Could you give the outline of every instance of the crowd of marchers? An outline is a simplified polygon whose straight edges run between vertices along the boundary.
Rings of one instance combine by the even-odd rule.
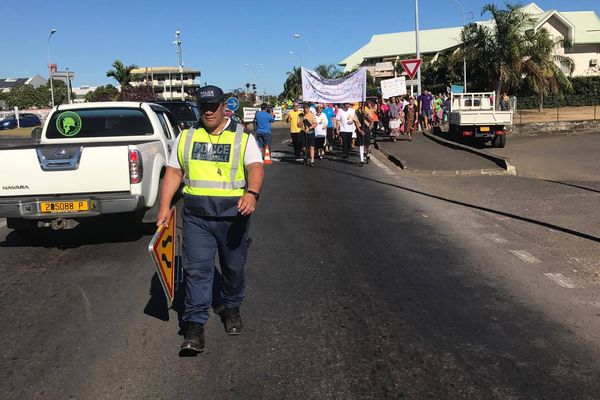
[[[347,159],[352,155],[357,155],[360,167],[370,161],[370,150],[373,143],[378,139],[388,138],[395,142],[400,135],[406,135],[411,142],[413,134],[441,123],[447,116],[451,101],[447,94],[434,95],[426,90],[419,97],[397,96],[386,99],[375,99],[364,102],[335,104],[327,103],[306,103],[294,102],[285,119],[290,125],[291,142],[297,160],[311,167],[315,166],[315,160],[329,156]]]

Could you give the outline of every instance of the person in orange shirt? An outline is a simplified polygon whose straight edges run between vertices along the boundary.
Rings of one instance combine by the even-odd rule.
[[[377,103],[371,102],[369,102],[369,114],[371,119],[373,123],[372,132],[372,136],[373,140],[376,140],[376,135],[378,127],[379,120],[378,113],[378,107]]]

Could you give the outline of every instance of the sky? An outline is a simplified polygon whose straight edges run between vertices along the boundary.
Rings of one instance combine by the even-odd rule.
[[[105,74],[117,58],[127,65],[150,66],[178,66],[174,32],[181,31],[183,62],[186,67],[200,70],[202,75],[197,82],[217,85],[226,91],[242,87],[248,82],[257,82],[259,93],[278,94],[282,91],[287,71],[300,64],[311,69],[320,64],[336,64],[367,43],[373,34],[415,30],[414,0],[393,0],[328,2],[309,0],[296,1],[186,0],[169,1],[145,0],[1,0],[3,19],[0,25],[0,78],[30,77],[36,74],[47,77],[48,39],[51,28],[57,30],[50,40],[50,59],[61,70],[68,68],[76,73],[72,86],[117,84]],[[455,0],[419,0],[420,29],[462,26],[462,15]],[[544,10],[555,9],[562,11],[594,11],[600,16],[600,0],[539,0],[535,3]],[[493,0],[456,0],[462,4],[468,21],[489,19],[489,14],[481,16],[482,7]],[[505,3],[493,1],[500,6]]]

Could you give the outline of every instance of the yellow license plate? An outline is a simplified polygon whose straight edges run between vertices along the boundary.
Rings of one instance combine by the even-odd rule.
[[[43,213],[65,213],[85,211],[89,211],[89,202],[86,200],[77,200],[73,201],[46,202],[40,202],[40,211]]]
[[[489,132],[490,130],[490,128],[488,127],[480,127],[480,131],[483,132]]]

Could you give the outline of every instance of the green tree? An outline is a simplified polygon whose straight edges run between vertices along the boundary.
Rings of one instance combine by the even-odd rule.
[[[136,68],[139,68],[134,64],[126,66],[119,60],[117,58],[112,65],[113,69],[106,72],[106,76],[114,78],[121,86],[123,88],[130,85],[131,79],[131,71]]]
[[[121,92],[119,96],[119,101],[138,101],[151,102],[159,100],[158,96],[152,91],[152,87],[149,83],[144,85],[135,85],[137,86],[128,85],[121,88]]]
[[[563,39],[555,40],[551,38],[547,30],[541,29],[534,33],[529,33],[530,38],[529,43],[528,54],[524,60],[525,67],[524,69],[525,79],[530,81],[531,86],[536,94],[539,96],[539,110],[543,110],[544,95],[550,93],[555,95],[565,91],[572,91],[572,85],[558,65],[559,64],[565,67],[569,70],[571,76],[575,68],[575,63],[571,58],[563,55],[553,54],[556,47],[561,46],[570,47],[570,42]]]
[[[93,91],[88,92],[85,97],[85,102],[116,101],[119,95],[117,88],[109,84],[105,86],[99,86]]]
[[[66,104],[68,99],[67,92],[67,87],[66,83],[61,80],[53,80],[54,101],[55,105]],[[74,97],[73,93],[71,93],[71,99],[75,98]]]
[[[462,82],[462,68],[463,64],[461,51],[447,50],[439,53],[432,57],[428,56],[422,56],[423,62],[420,67],[423,87],[434,92],[444,92],[446,86],[450,86],[450,84]]]
[[[288,77],[284,83],[284,89],[282,95],[287,99],[295,99],[299,98],[302,94],[301,72],[301,68],[293,67],[292,71],[287,72]]]
[[[561,85],[568,85],[568,80],[554,62],[562,62],[570,67],[573,63],[565,56],[553,56],[553,51],[555,44],[544,29],[534,31],[534,21],[531,16],[523,12],[519,5],[507,3],[504,10],[491,3],[484,6],[482,15],[489,12],[492,16],[493,25],[471,24],[463,28],[461,35],[470,70],[469,77],[477,80],[475,87],[479,90],[494,87],[496,94],[496,102],[500,100],[500,94],[504,91],[521,87],[528,76],[534,90],[541,96],[548,90],[557,93]]]
[[[326,79],[333,79],[338,78],[341,74],[342,72],[336,65],[330,64],[329,65],[321,64],[316,67],[315,70],[320,76]]]
[[[31,108],[35,106],[36,90],[32,85],[26,84],[21,84],[12,88],[7,97],[7,104],[10,108],[17,107],[20,109],[24,109]]]

